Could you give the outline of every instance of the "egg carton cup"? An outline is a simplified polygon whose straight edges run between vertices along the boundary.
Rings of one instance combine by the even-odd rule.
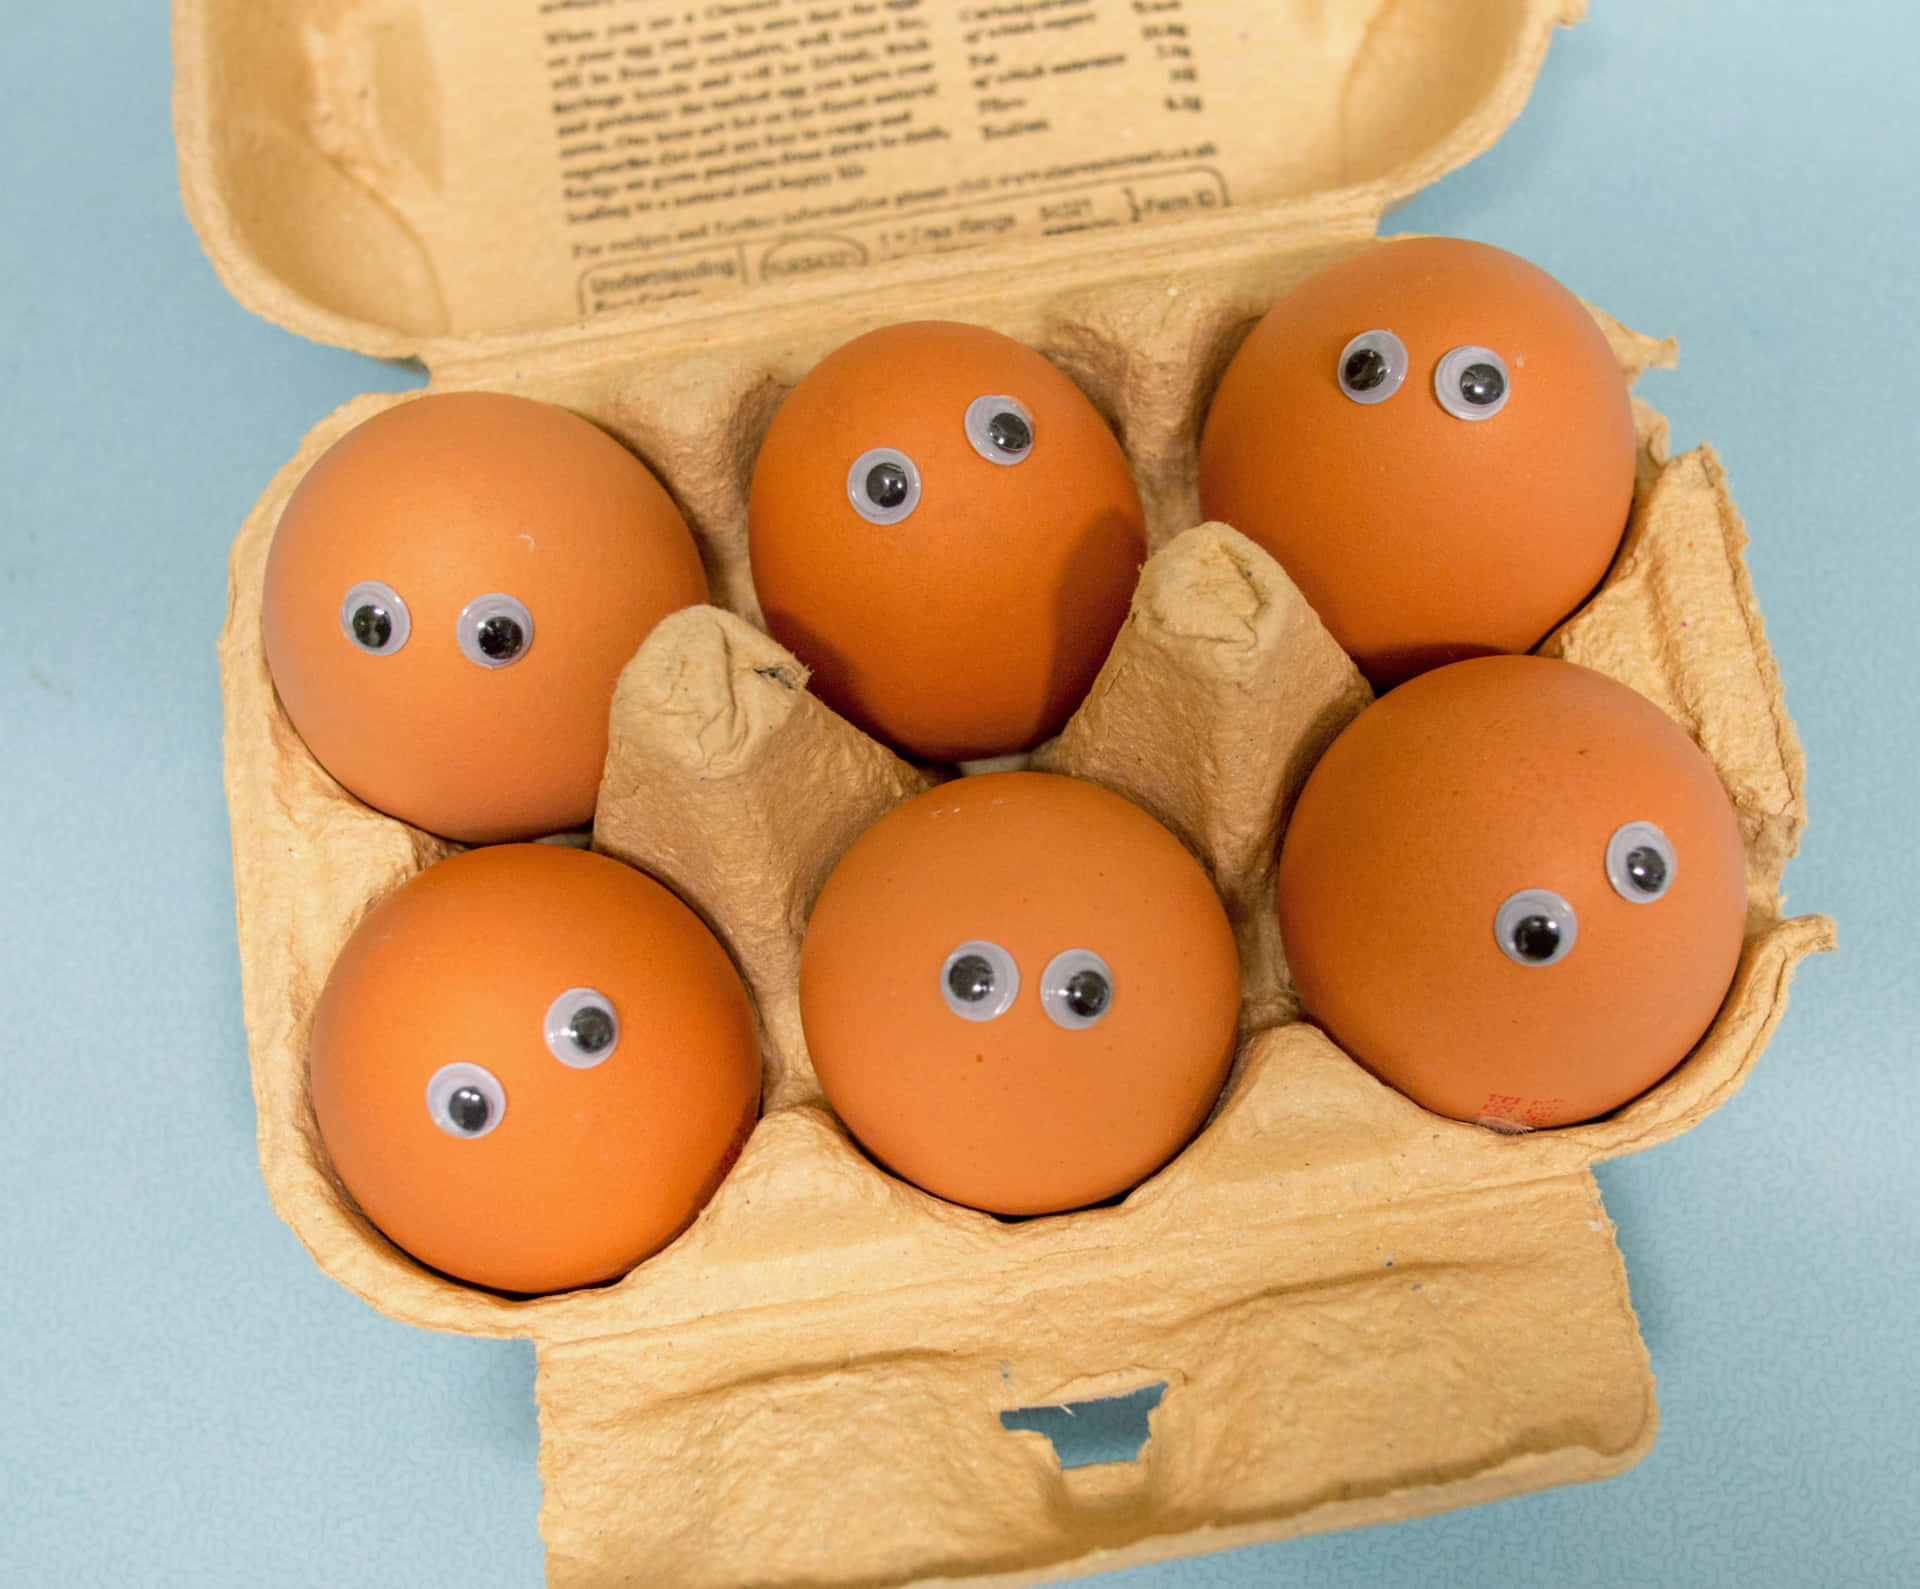
[[[1321,233],[1096,288],[1007,297],[1001,281],[939,308],[1030,342],[1075,377],[1122,438],[1148,506],[1151,553],[1119,637],[1085,704],[1031,764],[1111,787],[1156,815],[1203,861],[1234,922],[1244,973],[1242,1036],[1231,1080],[1207,1127],[1169,1166],[1114,1205],[1013,1223],[942,1202],[884,1173],[846,1136],[818,1088],[797,1013],[798,952],[812,901],[845,848],[881,814],[954,770],[909,765],[811,695],[805,667],[761,630],[745,553],[746,494],[756,447],[784,393],[832,347],[906,309],[879,292],[834,318],[780,319],[772,337],[636,362],[615,346],[544,368],[485,361],[436,379],[436,388],[506,390],[573,408],[633,447],[675,493],[701,545],[717,602],[663,620],[621,676],[592,844],[673,886],[722,937],[754,996],[763,1042],[765,1111],[738,1164],[690,1229],[615,1285],[518,1299],[448,1281],[387,1243],[341,1188],[314,1127],[305,1070],[312,1010],[336,952],[371,905],[456,847],[363,807],[314,764],[278,706],[262,650],[260,604],[267,547],[287,495],[330,442],[396,398],[356,399],[313,431],[235,542],[221,655],[244,992],[264,1175],[276,1208],[328,1274],[392,1317],[434,1329],[535,1340],[548,1579],[557,1586],[1011,1585],[1303,1532],[1408,1516],[1624,1470],[1650,1447],[1658,1416],[1619,1252],[1589,1166],[1684,1131],[1736,1090],[1783,1012],[1792,967],[1833,940],[1826,918],[1783,916],[1779,879],[1804,821],[1802,758],[1740,555],[1746,538],[1711,450],[1668,457],[1665,422],[1638,400],[1639,472],[1630,529],[1604,586],[1539,649],[1609,673],[1666,709],[1709,755],[1738,812],[1748,860],[1748,937],[1726,1005],[1693,1055],[1651,1091],[1594,1124],[1510,1136],[1432,1115],[1377,1081],[1298,1015],[1275,919],[1273,867],[1288,810],[1315,759],[1372,694],[1275,562],[1229,526],[1197,523],[1196,435],[1213,382],[1255,319],[1285,288],[1362,240]],[[1003,1411],[1111,1396],[1165,1384],[1138,1459],[1063,1470],[1044,1435],[1003,1426]],[[1629,379],[1673,353],[1595,313]]]

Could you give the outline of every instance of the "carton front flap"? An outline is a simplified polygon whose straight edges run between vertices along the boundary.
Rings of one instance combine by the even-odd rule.
[[[1554,23],[1578,20],[1579,0],[1298,0],[1229,6],[1165,0],[470,0],[457,6],[409,0],[175,0],[175,119],[185,206],[223,280],[246,306],[300,334],[373,354],[398,357],[471,341],[736,307],[816,281],[844,293],[891,260],[986,248],[1031,258],[1037,271],[1154,237],[1182,244],[1258,226],[1278,206],[1383,211],[1490,145],[1525,103]]]

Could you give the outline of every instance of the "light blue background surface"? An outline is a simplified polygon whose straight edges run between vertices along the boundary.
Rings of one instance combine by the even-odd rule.
[[[0,364],[0,848],[0,1585],[537,1585],[541,1578],[532,1347],[435,1336],[387,1321],[322,1277],[269,1208],[256,1165],[238,984],[215,660],[227,544],[263,486],[315,421],[356,392],[413,385],[410,373],[310,345],[246,315],[221,289],[181,214],[173,169],[165,8],[126,0],[86,7],[0,7]],[[1427,1520],[1113,1574],[1112,1589],[1229,1589],[1257,1585],[1920,1584],[1916,1112],[1916,642],[1919,340],[1915,311],[1918,12],[1900,0],[1829,7],[1601,0],[1590,23],[1557,39],[1528,111],[1495,149],[1412,204],[1395,225],[1482,238],[1527,254],[1634,327],[1681,337],[1682,365],[1641,388],[1674,421],[1676,446],[1715,442],[1755,536],[1749,563],[1809,757],[1812,828],[1787,880],[1794,906],[1839,917],[1843,952],[1803,967],[1786,1021],[1744,1092],[1690,1135],[1601,1171],[1659,1386],[1663,1425],[1652,1454],[1626,1477]]]

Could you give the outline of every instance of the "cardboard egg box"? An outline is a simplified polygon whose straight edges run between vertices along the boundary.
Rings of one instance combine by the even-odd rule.
[[[1486,147],[1521,108],[1555,25],[1578,20],[1565,0],[1201,7],[1195,0],[714,0],[469,0],[175,0],[176,120],[185,203],[221,276],[248,307],[316,340],[425,363],[433,390],[509,390],[574,409],[624,441],[668,484],[701,543],[716,601],[663,622],[622,676],[593,842],[674,886],[725,940],[755,997],[764,1047],[764,1116],[721,1191],[678,1241],[609,1287],[523,1300],[451,1283],[387,1244],[340,1189],[312,1124],[304,1059],[312,1007],[339,946],[373,902],[454,847],[358,805],[312,761],[277,705],[259,634],[264,556],[289,492],[328,444],[397,397],[363,396],[319,424],[269,486],[235,542],[221,654],[243,987],[264,1175],[277,1208],[325,1271],[389,1315],[427,1327],[536,1341],[548,1579],[558,1586],[1009,1585],[1449,1507],[1624,1470],[1654,1439],[1653,1384],[1591,1164],[1684,1131],[1737,1088],[1780,1016],[1796,961],[1832,942],[1827,920],[1784,917],[1779,882],[1803,822],[1802,760],[1741,559],[1744,534],[1711,450],[1668,457],[1664,422],[1643,403],[1633,521],[1604,587],[1541,648],[1619,677],[1672,714],[1712,758],[1738,810],[1750,867],[1748,936],[1733,990],[1699,1050],[1655,1089],[1595,1124],[1512,1136],[1432,1116],[1377,1082],[1296,1014],[1271,903],[1275,845],[1305,772],[1370,693],[1274,562],[1226,526],[1197,524],[1196,437],[1214,381],[1256,318],[1294,282],[1371,240],[1390,206]],[[1151,549],[1128,621],[1089,699],[1033,764],[1105,783],[1154,812],[1208,865],[1243,951],[1243,1043],[1212,1121],[1171,1165],[1116,1205],[1015,1223],[947,1205],[885,1175],[845,1137],[815,1083],[796,1009],[797,948],[813,898],[842,851],[884,810],[952,771],[905,764],[811,697],[804,668],[761,631],[745,553],[745,499],[756,447],[783,395],[824,353],[871,326],[927,316],[980,321],[1033,345],[1074,376],[1122,438],[1147,506]],[[1044,1436],[1002,1425],[1003,1411],[1121,1394],[1164,1384],[1138,1459],[1063,1470]],[[1595,312],[1629,377],[1672,354]]]

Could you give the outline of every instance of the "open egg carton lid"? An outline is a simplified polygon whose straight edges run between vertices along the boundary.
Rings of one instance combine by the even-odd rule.
[[[1370,232],[1386,210],[1489,146],[1521,110],[1556,24],[1578,20],[1584,0],[1512,0],[1464,8],[1445,0],[1269,6],[1087,0],[808,0],[597,0],[475,0],[458,6],[405,0],[175,0],[176,130],[185,206],[221,276],[241,303],[299,334],[371,354],[455,363],[485,351],[780,310],[800,314],[884,287],[922,304],[940,299],[943,283],[991,270],[1013,289],[1038,275],[1087,282],[1169,252],[1203,258],[1252,245],[1310,212],[1317,230]]]
[[[1521,107],[1563,6],[1530,0],[1251,7],[982,0],[982,4],[496,0],[429,9],[390,0],[176,0],[177,120],[187,206],[225,280],[248,306],[309,337],[429,364],[437,387],[512,390],[581,412],[639,452],[673,491],[702,545],[717,603],[663,622],[622,677],[594,843],[661,876],[718,928],[756,997],[765,1057],[765,1114],[734,1171],[688,1232],[614,1286],[518,1300],[448,1282],[389,1245],[343,1194],[313,1128],[304,1057],[313,1004],[339,946],[375,900],[452,847],[357,805],[314,764],[277,705],[259,637],[265,551],[291,489],[329,443],[395,398],[362,397],[317,427],[267,490],[235,542],[222,663],[243,978],[264,1175],[278,1210],[330,1275],[400,1320],[538,1342],[548,1572],[554,1584],[1016,1584],[1317,1528],[1388,1519],[1619,1471],[1648,1449],[1658,1417],[1621,1262],[1588,1165],[1686,1129],[1737,1088],[1782,1012],[1792,965],[1832,939],[1824,919],[1783,917],[1779,881],[1804,819],[1801,757],[1740,556],[1745,536],[1711,451],[1668,457],[1664,422],[1642,404],[1634,519],[1603,589],[1541,647],[1619,677],[1676,717],[1712,759],[1738,811],[1748,859],[1748,941],[1728,1004],[1697,1052],[1652,1092],[1592,1125],[1508,1137],[1430,1115],[1378,1083],[1296,1015],[1273,918],[1273,849],[1299,782],[1369,692],[1275,563],[1227,527],[1198,524],[1194,450],[1207,395],[1246,326],[1280,290],[1369,239],[1389,206],[1492,143]],[[854,836],[929,778],[852,730],[809,694],[804,668],[760,632],[744,543],[752,454],[783,392],[832,347],[876,323],[933,316],[978,320],[1038,347],[1073,374],[1120,434],[1147,504],[1152,557],[1095,691],[1036,764],[1108,784],[1156,814],[1207,864],[1239,934],[1247,1000],[1237,1069],[1213,1122],[1172,1165],[1116,1205],[1011,1225],[930,1199],[868,1163],[825,1109],[799,1027],[793,969],[812,896]],[[1042,1437],[1002,1425],[1003,1411],[1130,1392],[1165,1384],[1139,1461],[1062,1472]],[[1629,377],[1672,351],[1598,316]]]

